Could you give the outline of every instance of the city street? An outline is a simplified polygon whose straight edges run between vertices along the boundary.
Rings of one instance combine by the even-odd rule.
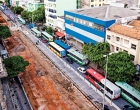
[[[77,67],[79,67],[79,65],[78,64],[74,62],[74,64],[68,64],[68,63],[65,59],[65,58],[62,59],[58,57],[52,52],[48,49],[46,45],[40,42],[37,46],[49,59],[51,59],[52,62],[62,71],[63,71],[66,76],[69,77],[70,80],[73,81],[74,85],[78,88],[85,94],[86,94],[87,98],[88,96],[89,98],[93,103],[98,103],[96,102],[102,103],[103,101],[102,93],[98,90],[88,81],[84,78],[83,74],[81,74],[81,73],[77,71]],[[109,106],[110,110],[119,110],[123,107],[122,106],[126,105],[130,105],[130,104],[121,98],[120,98],[116,100],[111,101],[110,99],[106,97],[106,99],[105,104]],[[20,30],[35,44],[38,39],[30,33],[30,30],[25,27]],[[6,10],[5,12],[8,16],[9,14],[12,15],[14,17],[16,16],[9,11],[11,10]],[[89,67],[84,67],[87,68]]]

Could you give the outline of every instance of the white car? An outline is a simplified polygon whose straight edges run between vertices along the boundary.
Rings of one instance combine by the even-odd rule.
[[[82,67],[79,67],[77,68],[79,72],[84,73],[86,73],[86,69]]]

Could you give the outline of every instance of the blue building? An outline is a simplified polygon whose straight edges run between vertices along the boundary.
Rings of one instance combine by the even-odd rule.
[[[98,42],[104,42],[105,40],[106,32],[106,28],[110,27],[110,26],[116,22],[119,23],[125,23],[125,20],[123,19],[127,19],[126,22],[126,23],[132,20],[137,18],[137,16],[140,16],[137,11],[132,10],[128,8],[124,8],[109,6],[101,6],[103,7],[98,7],[83,9],[78,9],[70,11],[66,11],[64,12],[65,18],[65,29],[67,36],[71,36],[72,38],[77,40],[83,43],[92,43],[96,44]]]

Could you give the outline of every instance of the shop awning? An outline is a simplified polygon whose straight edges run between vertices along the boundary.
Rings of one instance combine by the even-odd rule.
[[[63,33],[57,31],[57,32],[54,33],[61,38],[65,36]]]

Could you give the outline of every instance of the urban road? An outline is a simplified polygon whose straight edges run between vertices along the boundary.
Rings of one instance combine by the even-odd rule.
[[[65,73],[76,85],[77,86],[78,86],[81,91],[87,95],[85,96],[89,96],[91,101],[93,102],[95,101],[101,103],[103,102],[103,97],[102,93],[95,88],[92,84],[85,79],[84,78],[83,74],[81,74],[75,71],[74,69],[76,69],[75,66],[77,67],[78,65],[75,65],[77,64],[71,65],[67,64],[64,60],[65,59],[61,59],[58,57],[56,57],[56,55],[48,49],[46,45],[41,42],[40,41],[39,45],[36,46],[48,57],[58,66],[58,68],[62,69],[63,73],[64,71]],[[108,105],[110,110],[121,110],[124,105],[130,105],[130,104],[121,98],[120,98],[116,100],[111,101],[109,98],[105,97],[106,101],[105,102],[106,105]],[[31,34],[29,29],[25,29],[25,26],[22,30],[23,33],[35,44],[38,39],[34,36]],[[15,17],[13,18],[16,18],[14,14],[10,11],[12,10],[7,10],[6,9],[5,14]]]

